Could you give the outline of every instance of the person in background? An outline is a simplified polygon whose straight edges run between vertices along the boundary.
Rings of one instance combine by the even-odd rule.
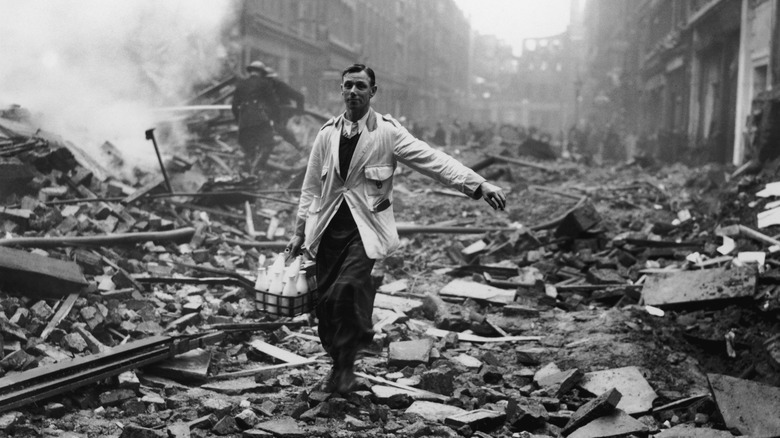
[[[314,141],[302,187],[293,236],[286,248],[288,258],[296,257],[303,249],[316,261],[317,286],[320,298],[315,308],[320,339],[324,348],[333,360],[333,369],[325,382],[324,391],[345,393],[353,390],[355,382],[354,365],[358,351],[373,342],[372,311],[376,291],[370,275],[375,261],[391,254],[400,244],[393,212],[393,194],[394,172],[399,162],[474,199],[483,198],[493,209],[504,210],[506,202],[504,191],[445,153],[439,151],[413,136],[392,116],[379,114],[371,108],[371,100],[378,90],[374,70],[362,64],[355,64],[342,71],[341,92],[346,108],[344,113],[331,119],[322,127]]]
[[[271,115],[278,113],[279,101],[271,81],[267,76],[266,65],[259,61],[254,61],[246,67],[249,76],[241,80],[236,84],[231,107],[233,115],[238,124],[238,142],[246,157],[243,170],[251,174],[258,167],[264,167],[273,149],[274,143],[274,134]]]
[[[286,141],[299,150],[302,149],[293,133],[288,129],[287,124],[290,118],[297,113],[301,113],[304,109],[304,95],[300,92],[285,82],[278,78],[278,74],[270,67],[266,67],[267,75],[273,86],[275,92],[280,101],[279,109],[271,115],[275,131]]]

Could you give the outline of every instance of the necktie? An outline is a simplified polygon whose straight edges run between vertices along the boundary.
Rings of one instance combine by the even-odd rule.
[[[350,138],[351,138],[358,134],[358,123],[352,123],[351,129],[347,137]]]

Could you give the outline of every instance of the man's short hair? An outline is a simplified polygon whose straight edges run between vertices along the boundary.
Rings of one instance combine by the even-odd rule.
[[[345,75],[351,73],[357,73],[365,71],[369,77],[370,81],[370,86],[375,86],[375,74],[373,70],[369,67],[363,64],[358,64],[356,63],[346,68],[342,73],[342,82]]]

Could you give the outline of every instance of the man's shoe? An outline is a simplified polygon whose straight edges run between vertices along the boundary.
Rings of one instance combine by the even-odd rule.
[[[346,394],[354,390],[356,385],[356,377],[352,368],[348,368],[340,372],[336,380],[336,391],[341,394]]]

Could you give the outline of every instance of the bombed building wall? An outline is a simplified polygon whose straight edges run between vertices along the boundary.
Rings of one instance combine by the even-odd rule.
[[[624,113],[628,118],[620,122],[623,135],[634,138],[640,154],[647,154],[666,161],[715,162],[741,164],[757,157],[754,133],[756,123],[754,97],[771,86],[769,74],[772,58],[774,16],[778,7],[775,1],[636,2],[613,21],[608,19],[616,9],[607,7],[608,2],[592,1],[587,8],[592,20],[587,20],[589,53],[594,55],[588,75],[592,84],[608,84],[597,87],[585,101],[594,124],[602,124],[603,112],[598,106],[607,108],[606,114]],[[611,72],[598,67],[612,64]],[[600,38],[610,31],[615,38]]]

